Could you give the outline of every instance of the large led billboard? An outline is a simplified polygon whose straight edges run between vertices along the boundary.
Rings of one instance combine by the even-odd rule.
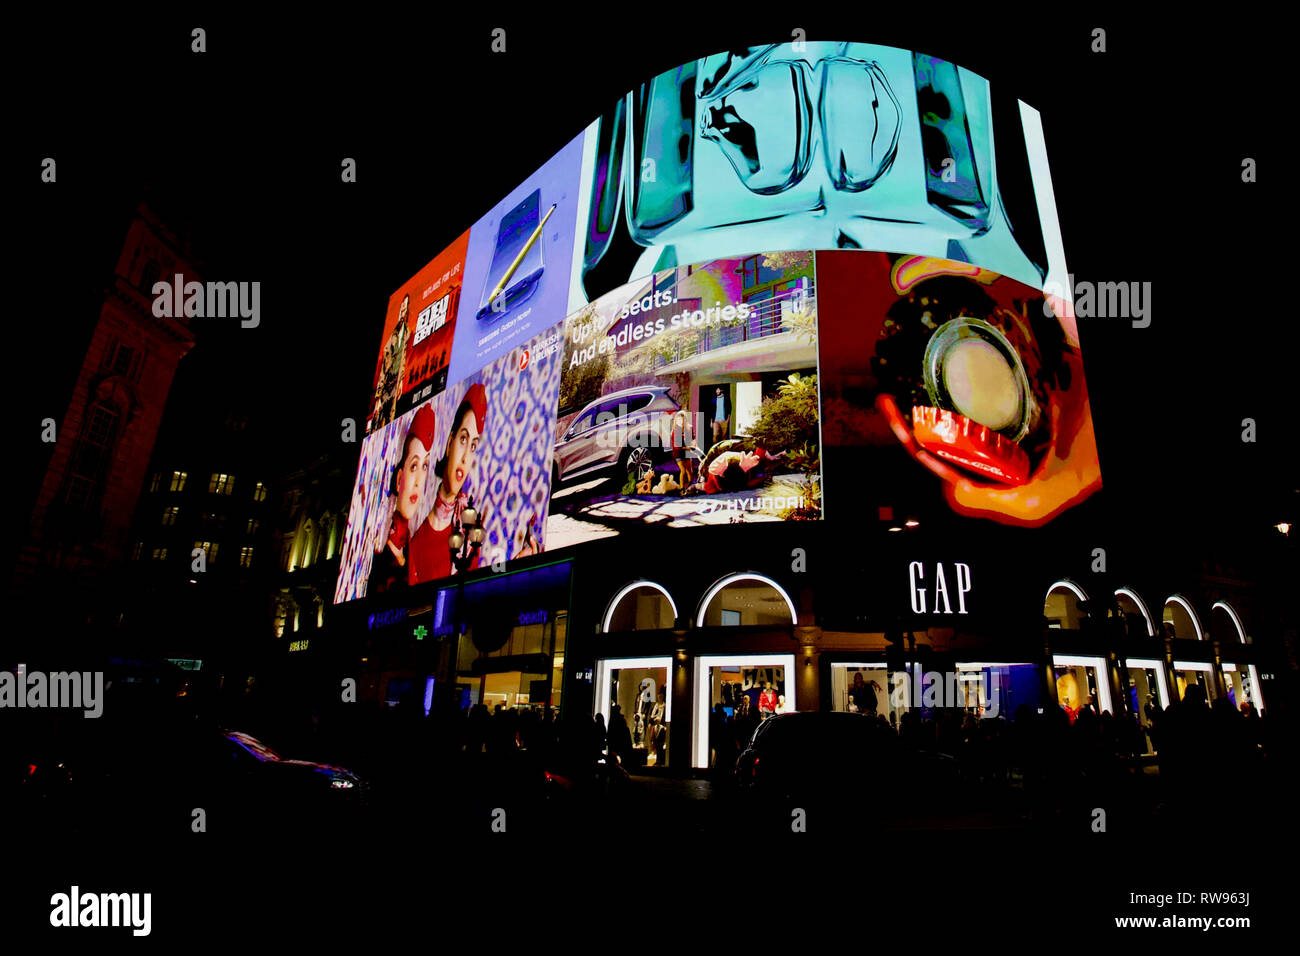
[[[384,331],[383,344],[375,372],[371,407],[367,419],[366,433],[372,432],[446,387],[458,312],[469,233],[466,232],[391,296]]]
[[[936,57],[865,43],[769,44],[706,57],[657,76],[617,102],[394,294],[391,298],[349,518],[336,602],[453,575],[447,543],[471,501],[486,530],[481,562],[561,548],[653,523],[679,529],[701,524],[832,518],[874,483],[934,481],[949,511],[1011,524],[1042,525],[1101,485],[1070,303],[1042,294],[1066,272],[1038,115],[1014,99],[996,97],[985,79]],[[866,477],[833,472],[848,450],[866,456]]]
[[[922,256],[853,251],[819,251],[816,257],[821,314],[823,441],[828,457],[840,456],[846,470],[866,469],[881,483],[936,482],[952,511],[1013,525],[1040,526],[1100,488],[1100,469],[1077,333],[1072,314],[1038,290],[978,266]],[[836,507],[853,507],[863,484],[832,478],[828,483],[828,513],[833,519]]]

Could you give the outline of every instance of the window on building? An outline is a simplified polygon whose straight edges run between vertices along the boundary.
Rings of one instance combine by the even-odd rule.
[[[160,472],[154,474],[151,482],[150,491],[152,493],[157,492],[160,487],[162,477],[162,473]]]
[[[133,547],[132,556],[132,560],[137,561],[141,560],[144,541],[137,541]]]
[[[255,486],[253,497],[255,501],[260,502],[266,500],[267,494],[267,490],[266,485],[262,482],[257,482]]]
[[[140,289],[147,296],[153,297],[153,287],[159,280],[161,273],[161,268],[159,264],[156,260],[150,259],[142,269],[140,281]]]
[[[81,434],[70,465],[66,499],[69,506],[75,510],[83,510],[89,507],[95,489],[105,476],[110,459],[111,448],[114,442],[119,414],[108,402],[100,401],[91,406],[83,423]]]
[[[196,541],[193,549],[205,551],[205,561],[209,564],[215,563],[218,550],[218,543],[209,541]]]
[[[167,557],[167,547],[159,547],[152,550],[152,560],[157,561],[165,561]]]
[[[246,527],[246,534],[251,536],[257,533],[260,523],[257,518],[249,518]]]
[[[747,290],[781,278],[782,270],[769,268],[763,265],[763,256],[753,256],[743,261],[743,289]]]
[[[226,474],[215,473],[210,477],[209,492],[211,493],[229,495],[233,493],[234,477]]]
[[[246,568],[251,566],[254,548],[246,546],[241,548],[240,559],[240,566]]]
[[[170,491],[175,492],[183,491],[187,478],[187,473],[182,471],[173,471],[170,486]]]
[[[128,378],[131,378],[134,371],[137,353],[134,348],[124,345],[119,345],[113,358],[112,367],[113,372]]]
[[[165,526],[171,526],[175,524],[179,511],[179,506],[171,506],[164,509],[162,516],[162,524]]]

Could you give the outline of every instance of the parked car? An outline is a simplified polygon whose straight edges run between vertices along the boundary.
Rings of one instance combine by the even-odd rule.
[[[954,760],[936,752],[914,751],[904,746],[888,723],[872,715],[837,712],[799,712],[774,715],[761,723],[736,762],[737,786],[756,809],[781,810],[773,820],[788,827],[790,808],[801,807],[826,819],[869,819],[884,825],[926,818],[937,810],[947,812],[964,800]]]
[[[552,485],[595,473],[612,472],[620,484],[628,478],[639,480],[670,456],[672,420],[680,405],[667,394],[667,387],[647,385],[625,389],[602,396],[582,409],[555,445]]]
[[[855,794],[863,787],[869,787],[898,761],[900,754],[897,737],[891,728],[874,717],[858,714],[834,712],[795,712],[775,715],[761,722],[737,760],[737,786],[750,791],[784,799],[790,797],[828,798]]]
[[[241,731],[191,725],[133,729],[116,735],[94,754],[85,754],[73,768],[78,803],[93,820],[88,821],[89,832],[101,831],[114,820],[128,819],[134,826],[170,833],[188,831],[196,809],[203,809],[206,829],[213,833],[257,832],[262,833],[311,832],[354,820],[367,800],[369,786],[356,774],[342,767],[307,760],[287,759],[256,738]]]

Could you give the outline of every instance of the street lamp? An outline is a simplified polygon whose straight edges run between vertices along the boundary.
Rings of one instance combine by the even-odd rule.
[[[484,535],[484,518],[474,506],[474,501],[471,496],[468,504],[461,512],[456,525],[448,540],[451,560],[458,573],[464,573],[472,567],[482,546]]]
[[[443,688],[455,686],[458,669],[459,641],[465,630],[463,599],[464,595],[464,574],[472,568],[476,561],[484,539],[484,516],[474,506],[474,500],[472,496],[455,521],[455,525],[448,539],[450,558],[459,578],[457,586],[454,615],[455,621],[454,634],[443,645],[440,651],[439,677]],[[445,696],[450,692],[445,689],[441,692]]]

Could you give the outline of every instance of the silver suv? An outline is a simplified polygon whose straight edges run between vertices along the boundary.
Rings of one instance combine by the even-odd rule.
[[[602,396],[582,409],[556,444],[554,453],[553,484],[608,469],[616,469],[616,475],[640,480],[670,455],[673,417],[680,407],[667,393],[667,387],[647,385],[625,389]]]

